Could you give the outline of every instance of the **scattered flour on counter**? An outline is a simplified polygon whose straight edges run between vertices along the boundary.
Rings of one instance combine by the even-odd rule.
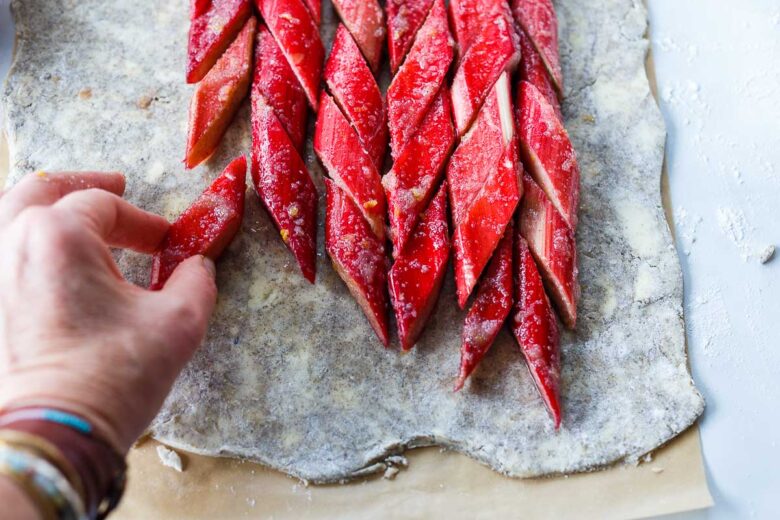
[[[721,349],[726,349],[732,342],[733,331],[731,321],[721,291],[719,287],[711,287],[699,291],[699,295],[693,299],[686,310],[686,314],[690,335],[696,339],[698,345],[702,345],[704,354],[708,356],[718,355]]]
[[[178,472],[183,472],[184,470],[182,459],[177,452],[163,445],[158,445],[156,450],[162,464],[167,467],[171,468]]]
[[[675,230],[678,241],[682,247],[685,255],[690,256],[692,248],[697,240],[698,229],[703,220],[700,215],[690,213],[683,207],[678,207],[674,215]]]
[[[748,223],[742,210],[726,207],[722,207],[717,210],[717,222],[722,232],[737,248],[743,261],[747,261],[753,256],[756,249],[750,242],[748,238],[748,233],[753,229]]]

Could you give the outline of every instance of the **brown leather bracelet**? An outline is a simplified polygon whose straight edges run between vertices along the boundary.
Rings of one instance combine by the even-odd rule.
[[[58,449],[79,475],[83,492],[85,509],[90,518],[102,519],[116,507],[124,491],[126,471],[126,463],[123,457],[105,442],[93,435],[82,433],[66,425],[41,419],[20,419],[2,423],[3,430],[12,430],[40,437]]]

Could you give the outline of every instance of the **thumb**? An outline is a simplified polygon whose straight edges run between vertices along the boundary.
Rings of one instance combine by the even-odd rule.
[[[205,335],[210,317],[216,304],[217,290],[215,281],[216,269],[214,263],[211,259],[198,255],[185,260],[176,268],[162,290],[153,294],[160,302],[167,317],[166,321],[173,344],[188,356],[199,346]]]

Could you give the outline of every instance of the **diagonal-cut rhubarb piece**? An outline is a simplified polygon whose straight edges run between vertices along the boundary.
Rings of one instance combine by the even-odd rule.
[[[390,62],[391,72],[395,74],[412,46],[415,36],[424,22],[433,4],[433,0],[386,0],[388,35],[388,51]]]
[[[514,227],[511,220],[479,285],[475,299],[466,317],[462,335],[461,358],[459,377],[454,390],[459,391],[467,379],[482,359],[494,342],[512,308],[513,296],[513,246]]]
[[[562,320],[567,327],[572,329],[576,326],[577,304],[579,297],[578,272],[575,237],[573,232],[559,212],[537,184],[526,174],[523,179],[525,193],[521,211],[521,234],[527,241],[541,271],[552,298],[558,309]]]
[[[333,0],[333,4],[341,20],[346,27],[373,71],[377,71],[379,65],[385,33],[384,21],[384,13],[377,0]]]
[[[331,97],[323,91],[314,137],[314,150],[330,176],[358,207],[377,237],[381,239],[385,238],[384,223],[384,215],[386,204],[380,176],[354,130]]]
[[[474,124],[453,154],[447,169],[447,176],[450,193],[450,202],[454,225],[457,226],[463,219],[464,215],[490,176],[496,171],[496,167],[507,146],[515,140],[508,74],[503,74],[496,83],[487,99]]]
[[[289,136],[296,150],[302,154],[305,136],[307,115],[307,100],[304,92],[281,50],[268,29],[264,24],[260,24],[255,54],[255,74],[253,82],[253,92],[263,97],[266,103],[272,107],[277,117]]]
[[[240,228],[243,219],[246,187],[246,159],[242,156],[230,163],[224,171],[202,194],[189,208],[185,210],[171,226],[159,249],[153,256],[150,290],[160,290],[179,264],[188,258],[197,255],[204,255],[215,261],[232,241]]]
[[[558,324],[543,286],[542,280],[528,245],[519,232],[515,237],[515,303],[511,325],[513,333],[526,360],[527,365],[538,390],[554,420],[556,430],[560,426],[561,414],[559,399],[560,375],[560,352]]]
[[[383,345],[387,346],[389,342],[388,328],[386,283],[387,277],[387,263],[384,248],[384,241],[377,237],[349,196],[332,181],[325,178],[327,204],[326,213],[326,248],[336,270],[360,306]]]
[[[534,85],[553,107],[560,121],[564,121],[560,106],[557,93],[552,83],[544,63],[528,37],[522,30],[520,30],[519,39],[520,43],[521,55],[519,70],[519,80],[526,81]],[[516,107],[521,106],[521,89],[518,89]]]
[[[499,14],[490,23],[464,56],[454,76],[451,92],[453,105],[453,112],[458,135],[463,135],[472,123],[489,92],[491,87],[502,73],[513,69],[519,58],[518,46],[514,30],[505,17]]]
[[[386,192],[394,255],[400,254],[418,222],[419,216],[429,202],[444,171],[444,166],[454,143],[455,137],[452,123],[449,97],[444,87],[433,103],[420,128],[395,162],[390,172],[383,177],[382,182]]]
[[[213,154],[248,91],[251,77],[253,46],[256,22],[253,16],[248,20],[237,38],[202,81],[197,85],[191,101],[189,112],[189,123],[185,165],[188,169],[193,168],[207,159]]]
[[[194,1],[191,5],[191,23],[189,35],[187,73],[186,74],[187,83],[196,83],[202,80],[234,40],[251,14],[251,5],[249,0],[214,0],[207,4],[201,1]]]
[[[388,118],[389,124],[392,156],[396,160],[406,144],[416,131],[443,83],[453,57],[453,42],[449,32],[446,11],[443,0],[434,0],[432,7],[423,25],[417,34],[409,54],[393,80],[387,92]]]
[[[519,89],[520,104],[519,108],[520,124],[518,131],[520,138],[523,161],[534,179],[544,191],[570,227],[576,231],[580,174],[575,153],[567,132],[557,115],[554,108],[532,83],[521,82]]]
[[[339,25],[329,57],[326,64],[323,76],[332,96],[354,127],[364,147],[378,170],[382,167],[387,140],[387,134],[384,104],[380,90],[357,45],[343,25]]]
[[[520,172],[519,160],[516,156],[515,146],[512,142],[507,148],[504,155],[498,164],[495,174],[491,175],[455,229],[453,236],[453,246],[455,254],[455,278],[459,308],[464,308],[468,298],[502,237],[519,202],[522,192],[519,184]]]
[[[512,9],[515,18],[522,29],[530,39],[542,58],[559,95],[563,94],[563,76],[559,56],[558,33],[558,23],[552,0],[512,0]]]
[[[319,33],[318,27],[302,0],[254,0],[266,23],[300,83],[312,108],[317,111],[319,84],[325,52]]]
[[[398,326],[399,336],[403,350],[410,350],[419,338],[438,299],[445,273],[450,247],[447,220],[446,183],[444,183],[421,217],[403,252],[391,268],[389,276],[389,290]]]
[[[282,239],[294,256],[305,278],[314,284],[316,268],[316,244],[317,192],[305,164],[273,110],[257,87],[253,90],[252,103],[252,178],[256,191],[280,233]]]

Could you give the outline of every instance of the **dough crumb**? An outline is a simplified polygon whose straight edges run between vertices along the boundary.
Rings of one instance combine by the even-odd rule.
[[[642,461],[646,463],[648,463],[652,461],[653,459],[652,453],[648,453],[643,457]]]
[[[774,245],[769,245],[759,253],[759,260],[761,264],[765,264],[772,260],[775,254],[776,248]]]
[[[78,94],[78,97],[83,100],[86,100],[91,99],[92,95],[92,89],[90,88],[85,88],[81,90],[80,90]]]
[[[408,467],[408,460],[405,456],[399,455],[394,455],[387,458],[386,462],[395,466]]]
[[[138,99],[137,104],[138,108],[143,109],[143,110],[148,109],[151,105],[153,101],[152,97],[148,95],[143,95]]]
[[[164,466],[171,468],[178,472],[183,472],[184,470],[182,459],[177,452],[163,445],[159,445],[156,449],[159,458]]]
[[[249,506],[254,508],[256,504],[256,499],[252,498],[246,498],[246,501]]]
[[[655,466],[657,467],[652,467],[651,470],[653,473],[658,474],[662,473],[664,470],[664,468]]]
[[[400,471],[398,467],[394,466],[390,466],[385,470],[383,479],[384,478],[389,480],[393,480]]]

